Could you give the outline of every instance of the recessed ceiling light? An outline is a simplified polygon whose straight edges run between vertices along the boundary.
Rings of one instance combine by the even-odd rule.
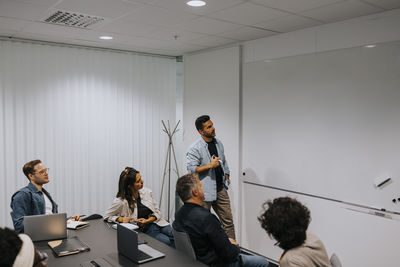
[[[99,38],[103,40],[111,40],[114,38],[111,36],[100,36]]]
[[[188,1],[186,4],[193,7],[200,7],[206,5],[206,2],[201,0],[190,0],[192,1]]]
[[[363,47],[368,48],[373,48],[377,46],[374,44],[370,44],[372,45],[366,45]]]

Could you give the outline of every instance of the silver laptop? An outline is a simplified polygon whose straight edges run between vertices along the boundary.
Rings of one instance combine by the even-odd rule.
[[[52,240],[59,239],[63,239],[67,238],[67,224],[66,213],[61,213],[59,214],[48,214],[42,215],[24,216],[24,233],[30,236],[33,241]]]
[[[134,262],[139,264],[160,258],[166,255],[156,250],[145,244],[138,245],[138,233],[135,231],[127,228],[118,224],[117,228],[117,232],[118,252],[124,256],[128,258]]]

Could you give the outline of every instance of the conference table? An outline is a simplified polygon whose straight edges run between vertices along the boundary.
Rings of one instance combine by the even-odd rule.
[[[133,262],[118,253],[117,248],[117,231],[104,222],[102,219],[91,220],[89,226],[78,230],[68,230],[68,237],[78,236],[80,240],[84,242],[90,247],[90,251],[61,257],[56,257],[46,241],[41,241],[35,242],[35,246],[42,252],[48,253],[48,266],[55,266],[60,267],[69,266],[89,266],[92,260],[99,262],[104,261],[112,266],[144,266],[148,267],[157,266],[161,266],[165,267],[172,266],[177,267],[182,266],[205,266],[207,265],[193,259],[181,252],[139,231],[139,240],[145,242],[151,247],[165,254],[165,257],[144,263],[140,265]]]

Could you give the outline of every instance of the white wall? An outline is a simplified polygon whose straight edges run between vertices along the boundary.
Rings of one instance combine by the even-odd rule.
[[[246,42],[243,44],[243,62],[245,63],[262,60],[286,57],[291,56],[332,50],[385,42],[400,40],[400,9],[397,9],[389,11],[339,22],[309,28],[302,30],[287,33]]]
[[[194,125],[195,120],[198,116],[206,114],[210,116],[216,129],[216,136],[223,142],[225,149],[225,153],[231,172],[231,187],[229,193],[231,200],[231,205],[237,232],[238,226],[238,217],[239,155],[239,78],[240,71],[239,68],[239,47],[232,47],[190,55],[184,57],[184,104],[183,110],[184,148],[185,152],[193,142],[200,137]],[[186,169],[183,173],[187,173]]]
[[[324,244],[329,256],[333,253],[336,253],[340,259],[343,266],[348,267],[369,266],[373,267],[377,266],[394,267],[399,266],[398,261],[397,252],[400,245],[400,232],[398,232],[400,216],[391,216],[395,219],[389,219],[384,217],[368,214],[369,210],[354,207],[346,204],[309,196],[287,192],[245,183],[243,187],[245,194],[243,200],[243,204],[247,207],[254,207],[245,209],[243,213],[244,224],[242,230],[245,237],[241,242],[243,246],[248,247],[257,252],[273,259],[278,260],[283,252],[278,246],[273,245],[277,242],[269,237],[256,218],[260,215],[261,207],[265,200],[288,196],[297,199],[308,207],[310,211],[312,220],[308,229],[318,236]],[[357,212],[352,209],[361,210]]]
[[[397,266],[397,255],[395,249],[388,248],[398,247],[397,241],[399,237],[395,229],[398,225],[398,221],[381,218],[371,215],[349,211],[331,201],[315,200],[311,198],[299,198],[310,206],[313,218],[311,229],[317,233],[325,243],[330,253],[339,251],[344,260],[344,266],[374,266],[378,265]],[[265,38],[244,43],[243,48],[243,64],[270,59],[275,59],[365,45],[400,40],[400,10],[394,10],[387,12],[358,18]],[[241,208],[243,212],[242,223],[242,239],[243,245],[278,260],[281,250],[272,247],[273,242],[269,240],[255,219],[261,210],[260,204],[266,200],[281,195],[278,191],[264,189],[246,185]],[[242,90],[245,96],[246,92],[245,85]],[[243,158],[239,159],[243,162]]]
[[[268,62],[261,61],[245,63],[243,67],[243,171],[247,172],[246,179],[263,184],[355,203],[362,205],[382,207],[391,211],[400,211],[400,206],[392,202],[392,198],[398,198],[400,189],[400,167],[398,163],[400,156],[400,144],[397,139],[400,134],[400,93],[399,89],[400,79],[400,42],[382,43],[373,48],[358,47],[275,59]],[[381,188],[375,188],[372,183],[377,177],[391,177],[393,182]]]
[[[89,213],[103,213],[111,203],[116,193],[119,175],[125,166],[132,166],[140,170],[146,186],[153,189],[155,197],[159,200],[162,174],[168,140],[161,127],[161,120],[170,120],[174,125],[175,117],[176,59],[155,57],[82,48],[4,41],[0,41],[0,185],[0,226],[12,226],[9,214],[11,195],[29,182],[22,172],[22,166],[28,161],[39,158],[50,168],[50,183],[45,186],[59,205],[59,212],[88,214]]]

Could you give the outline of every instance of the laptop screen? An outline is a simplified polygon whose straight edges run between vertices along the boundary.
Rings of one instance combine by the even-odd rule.
[[[138,235],[136,232],[118,224],[117,227],[117,240],[118,252],[135,262],[137,262],[138,246]]]
[[[118,252],[132,261],[139,264],[156,259],[166,256],[162,253],[145,244],[138,245],[138,233],[119,224],[117,226],[117,236]]]
[[[48,214],[42,215],[24,216],[24,233],[30,236],[30,238],[34,241],[50,240],[67,238],[67,224],[66,213],[62,213],[58,214]]]

